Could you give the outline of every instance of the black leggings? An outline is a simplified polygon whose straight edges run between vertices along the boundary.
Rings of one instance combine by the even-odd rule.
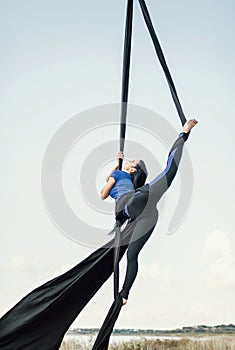
[[[130,195],[125,195],[121,197],[121,201],[118,199],[116,208],[120,208],[120,203],[122,202],[121,206],[122,210],[122,215],[126,216],[136,221],[136,224],[129,243],[127,253],[127,269],[125,278],[120,295],[126,299],[128,298],[129,292],[138,272],[138,254],[151,235],[156,225],[158,217],[158,212],[156,206],[162,196],[170,186],[177,172],[183,149],[184,143],[187,139],[189,134],[182,132],[173,145],[169,153],[167,163],[165,170],[148,184],[140,188],[139,188]],[[118,212],[121,212],[116,209],[116,217]]]

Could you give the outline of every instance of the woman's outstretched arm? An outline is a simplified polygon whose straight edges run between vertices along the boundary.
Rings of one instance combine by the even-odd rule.
[[[156,201],[158,201],[166,190],[169,188],[177,172],[178,168],[180,162],[184,144],[187,139],[192,128],[198,123],[196,119],[189,119],[184,125],[180,134],[178,138],[174,143],[169,153],[167,161],[167,165],[163,172],[150,182],[149,185],[152,192],[155,192]]]

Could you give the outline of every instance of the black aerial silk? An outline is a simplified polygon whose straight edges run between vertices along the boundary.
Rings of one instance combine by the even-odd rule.
[[[120,228],[117,224],[115,239],[98,249],[84,260],[70,270],[37,288],[27,295],[20,301],[0,319],[0,350],[58,350],[65,334],[71,324],[90,300],[114,271],[114,301],[101,328],[92,350],[108,350],[109,339],[116,320],[122,307],[122,299],[118,291],[118,263],[123,256],[128,246],[128,242],[136,224],[135,220],[129,222],[120,236]],[[133,0],[128,0],[127,10],[125,40],[123,64],[122,95],[122,104],[120,134],[120,151],[123,151],[124,147],[126,124],[126,118],[128,102],[129,75],[130,65],[133,10]],[[145,1],[138,0],[158,57],[166,77],[175,106],[183,126],[186,121],[173,81],[153,26]],[[119,243],[117,250],[114,244]],[[120,169],[122,164],[120,161]]]
[[[71,324],[82,310],[113,272],[113,254],[114,250],[113,246],[114,240],[110,240],[112,241],[98,249],[77,265],[65,273],[40,286],[27,295],[0,319],[0,350],[58,350],[65,334]],[[111,316],[115,315],[113,323],[109,321],[107,331],[111,334],[116,317],[116,313],[120,311],[122,304],[121,296],[115,300],[114,306],[111,310]],[[122,232],[122,242],[128,242],[135,225],[135,221],[128,224]],[[129,243],[120,246],[119,260],[123,257]],[[94,347],[94,349],[107,349],[109,336],[104,347],[103,344],[104,338],[99,347]]]
[[[129,83],[130,69],[131,47],[132,30],[133,14],[133,0],[128,0],[127,8],[126,21],[125,37],[124,44],[123,63],[122,82],[121,111],[120,130],[120,151],[124,151],[125,138],[126,128],[126,122],[128,101]],[[121,229],[121,222],[117,219],[114,231],[115,231],[115,238],[114,261],[114,300],[118,299],[119,283],[119,257]],[[122,159],[119,159],[119,171],[122,167]],[[103,323],[106,324],[106,322]]]

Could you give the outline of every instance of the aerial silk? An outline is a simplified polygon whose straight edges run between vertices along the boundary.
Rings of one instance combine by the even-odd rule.
[[[129,79],[131,48],[132,25],[133,15],[133,0],[129,0],[127,7],[126,25],[124,47],[122,82],[122,99],[121,112],[120,135],[120,151],[124,151],[126,124],[127,109],[128,103]],[[152,39],[156,52],[158,58],[163,70],[177,111],[182,125],[185,125],[186,120],[175,86],[168,67],[162,50],[157,36],[154,29],[146,4],[144,0],[139,0],[139,2],[147,28]],[[121,234],[119,221],[117,219],[115,229],[115,238],[114,261],[114,299],[118,302],[120,295],[118,294],[119,286],[119,255]],[[97,342],[101,338],[101,334],[103,335],[105,329],[113,319],[113,314],[109,318],[107,317],[104,322],[100,332],[97,338]],[[122,165],[122,158],[119,161],[119,168],[121,171]],[[107,338],[110,334],[107,331]],[[114,306],[113,304],[110,310],[115,307]]]
[[[98,249],[77,265],[65,273],[51,280],[32,291],[21,300],[0,319],[0,350],[58,350],[65,334],[72,323],[81,311],[114,271],[114,300],[91,350],[104,350],[108,349],[109,340],[116,320],[122,307],[122,298],[118,291],[118,279],[119,275],[118,264],[128,247],[128,243],[135,228],[136,220],[130,220],[120,235],[120,227],[117,223],[115,238],[105,245]],[[125,138],[128,97],[132,29],[133,7],[133,0],[128,0],[127,9],[125,41],[123,64],[122,95],[122,103],[120,133],[120,151],[123,151]],[[182,126],[186,120],[169,70],[157,37],[146,5],[144,0],[138,0],[158,57],[166,77]]]
[[[129,82],[130,70],[131,46],[132,31],[133,13],[133,0],[128,0],[127,8],[126,21],[125,37],[124,44],[123,65],[122,80],[121,113],[120,128],[120,146],[119,148],[122,153],[124,150],[126,126],[127,110],[128,102]],[[116,219],[116,224],[114,229],[115,235],[114,263],[114,300],[118,298],[119,284],[119,255],[121,231],[121,222]],[[119,159],[119,171],[122,167],[122,159]]]
[[[77,265],[65,273],[40,286],[27,295],[0,319],[0,350],[58,350],[65,334],[71,324],[85,306],[110,276],[113,271],[113,239],[110,242],[98,249]],[[128,240],[136,223],[133,220],[122,232],[122,243]],[[120,253],[119,258],[122,258],[127,248],[127,244],[123,244],[120,248]],[[102,345],[99,349],[105,349]]]

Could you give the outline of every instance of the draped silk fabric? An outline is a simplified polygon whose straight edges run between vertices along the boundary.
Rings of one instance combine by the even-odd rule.
[[[119,274],[118,263],[123,256],[128,246],[128,240],[131,236],[136,222],[132,220],[120,234],[120,227],[117,226],[116,237],[106,245],[100,248],[70,270],[37,288],[27,295],[20,301],[0,319],[0,350],[58,350],[65,334],[71,324],[86,305],[114,271],[114,301],[105,319],[92,350],[108,350],[109,339],[116,320],[122,307],[122,299],[118,291],[118,278]],[[127,107],[128,103],[129,73],[130,65],[133,10],[133,0],[128,0],[127,9],[125,39],[123,63],[122,94],[122,105],[120,129],[120,150],[123,151],[125,138]],[[169,70],[153,26],[145,1],[138,0],[158,57],[166,77],[172,97],[181,122],[183,125],[186,120]],[[115,240],[122,243],[115,249]]]

